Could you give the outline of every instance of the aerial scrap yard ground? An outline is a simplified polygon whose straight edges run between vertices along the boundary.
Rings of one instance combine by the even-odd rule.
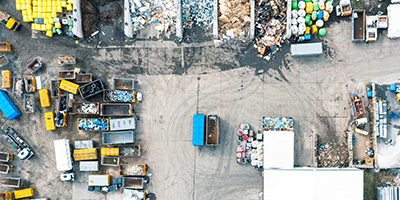
[[[398,61],[400,41],[387,39],[385,30],[375,43],[351,43],[351,22],[347,20],[335,22],[327,28],[328,33],[323,40],[324,52],[323,56],[294,58],[289,55],[287,43],[276,55],[274,60],[268,61],[258,58],[252,45],[235,44],[227,46],[215,46],[213,42],[178,44],[173,42],[139,41],[135,43],[122,41],[110,41],[100,35],[99,41],[91,42],[82,41],[77,46],[72,39],[65,37],[32,39],[29,25],[22,22],[22,29],[16,33],[0,28],[0,40],[9,42],[14,52],[5,54],[12,63],[5,68],[13,71],[13,76],[27,75],[26,66],[34,57],[41,57],[46,66],[36,74],[42,76],[42,88],[50,88],[50,79],[56,79],[58,71],[78,67],[104,81],[106,88],[110,88],[112,77],[133,78],[137,81],[137,90],[144,94],[143,103],[135,105],[135,113],[137,117],[137,143],[141,145],[144,152],[140,158],[122,159],[123,163],[148,163],[151,175],[147,190],[161,200],[178,199],[261,199],[262,185],[261,173],[250,166],[235,163],[235,145],[237,128],[240,123],[249,123],[255,130],[260,129],[261,116],[290,116],[294,118],[295,140],[295,166],[311,166],[313,150],[312,132],[316,132],[325,140],[344,141],[344,132],[352,121],[351,94],[365,89],[365,82],[369,81],[387,84],[399,81]],[[61,182],[56,167],[53,140],[65,138],[73,140],[94,139],[96,148],[101,146],[101,133],[77,132],[76,117],[69,116],[66,127],[51,132],[45,130],[44,112],[54,111],[56,101],[52,99],[52,108],[39,108],[38,100],[35,114],[23,114],[18,120],[10,121],[1,116],[4,125],[13,127],[31,146],[36,154],[31,160],[23,161],[16,158],[12,163],[14,169],[11,175],[25,179],[24,188],[31,187],[35,188],[35,197],[47,197],[51,199],[72,199],[76,200],[99,199],[122,199],[119,192],[104,193],[87,191],[87,173],[78,172],[76,182]],[[196,148],[192,146],[192,115],[198,111],[202,113],[217,113],[220,117],[220,145],[216,147],[206,147]],[[57,65],[57,55],[77,55],[77,65],[68,67]],[[10,1],[1,1],[0,7],[17,18],[22,19]],[[2,137],[0,151],[16,152]],[[99,172],[117,176],[117,168],[108,167]],[[11,97],[22,112],[23,108],[22,99]],[[2,187],[4,191],[10,190]]]

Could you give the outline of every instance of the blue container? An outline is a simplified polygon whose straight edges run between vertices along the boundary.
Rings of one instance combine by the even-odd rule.
[[[306,40],[310,40],[311,38],[311,34],[307,34],[305,35],[304,36],[305,41]]]
[[[39,18],[38,22],[40,23],[38,24],[44,24],[44,19],[43,18]]]
[[[322,11],[318,11],[317,18],[318,19],[322,19],[323,17],[323,12]]]
[[[372,97],[373,95],[372,96],[372,91],[367,91],[367,97]]]
[[[203,114],[195,114],[193,117],[193,135],[192,142],[193,146],[204,146],[205,144],[205,115]]]
[[[395,84],[391,84],[390,87],[390,91],[393,91],[393,93],[396,89],[396,85]]]
[[[19,116],[20,118],[21,113],[15,105],[11,100],[8,95],[4,90],[0,90],[0,109],[9,120],[13,120],[18,118]]]
[[[391,111],[390,116],[392,119],[396,119],[397,115],[396,113],[392,112]]]

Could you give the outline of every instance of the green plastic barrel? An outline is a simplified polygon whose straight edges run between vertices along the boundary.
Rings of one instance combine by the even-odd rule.
[[[292,9],[294,10],[298,10],[298,5],[297,1],[293,1],[292,4]]]
[[[305,22],[308,23],[306,22],[310,21],[311,17],[310,13],[309,15],[308,13],[305,17]]]
[[[54,27],[52,27],[52,32],[55,33],[56,33],[56,28]]]
[[[319,10],[319,6],[318,1],[314,1],[316,2],[313,2],[313,10],[315,11]]]
[[[317,12],[315,11],[313,11],[311,17],[311,18],[314,22],[317,18]]]
[[[326,29],[325,28],[321,28],[320,30],[319,28],[319,34],[318,32],[319,36],[321,36],[322,37],[326,35]]]
[[[64,32],[60,29],[56,29],[56,31],[58,35],[62,35],[63,33]]]
[[[307,22],[308,21],[304,22],[309,26],[311,26],[313,23],[314,22],[310,20]]]

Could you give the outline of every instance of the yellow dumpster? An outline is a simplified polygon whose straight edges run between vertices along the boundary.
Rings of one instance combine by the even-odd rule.
[[[66,80],[62,80],[59,87],[61,89],[74,94],[78,94],[77,93],[79,87],[80,86],[76,84]]]
[[[29,197],[34,196],[34,192],[33,188],[26,188],[28,189],[18,190],[14,191],[14,198],[17,199]]]
[[[1,71],[2,77],[2,88],[12,88],[12,74],[11,70],[3,70]]]
[[[51,131],[56,129],[55,124],[54,117],[54,113],[52,112],[48,112],[46,113],[45,114],[45,120],[46,126],[46,130]]]
[[[12,192],[0,192],[0,199],[9,200],[13,200],[13,197]]]
[[[39,90],[39,91],[41,106],[44,107],[50,107],[51,105],[49,95],[49,90],[47,89],[43,89]]]
[[[94,149],[74,149],[73,156],[75,161],[88,160],[93,160],[97,159],[97,149],[93,148]]]
[[[101,156],[119,156],[119,148],[101,148]]]

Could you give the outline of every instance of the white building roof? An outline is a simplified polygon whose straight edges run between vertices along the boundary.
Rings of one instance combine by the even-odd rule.
[[[264,131],[264,138],[263,136],[264,142],[264,169],[269,169],[273,168],[278,169],[292,169],[294,166],[294,132],[290,131]]]
[[[388,37],[391,38],[399,38],[400,36],[400,4],[390,4],[387,9],[388,11]]]
[[[301,168],[295,169],[268,169],[264,170],[264,200],[322,200],[320,199],[329,200],[347,199],[356,200],[363,200],[363,170],[355,169],[323,169]]]

